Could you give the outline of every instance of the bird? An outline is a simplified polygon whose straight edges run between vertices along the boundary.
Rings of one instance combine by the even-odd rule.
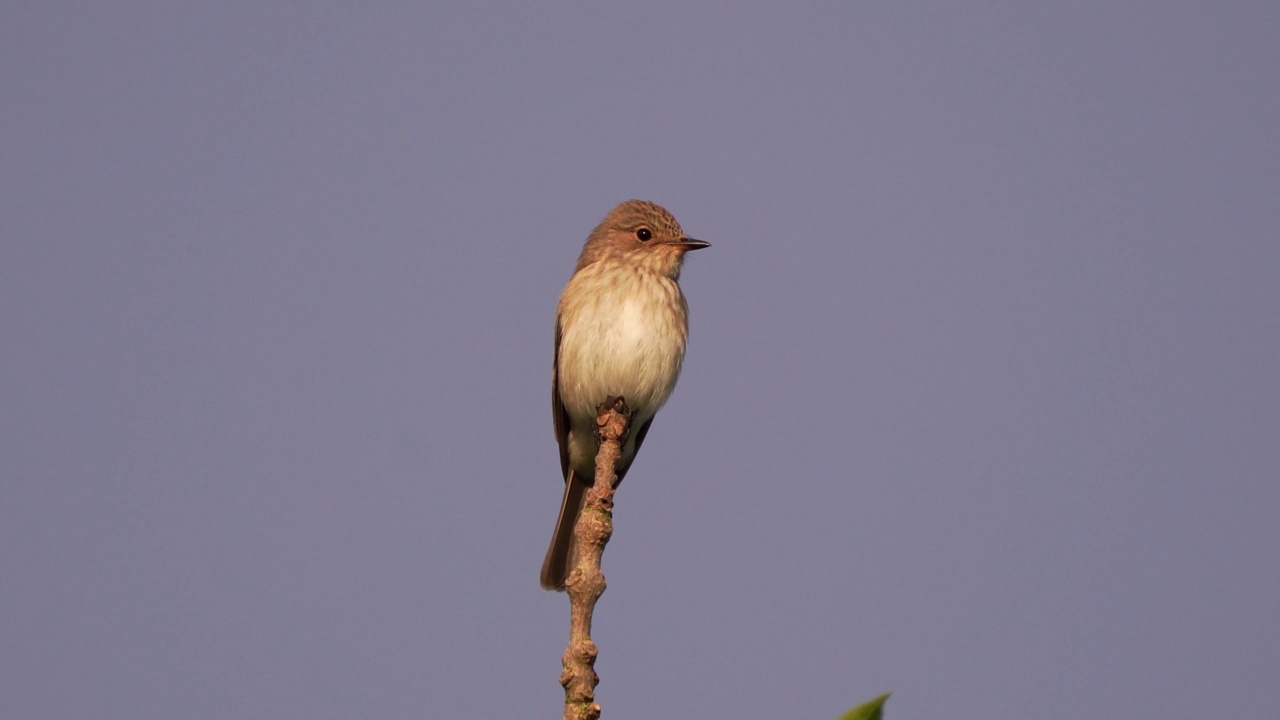
[[[673,392],[683,364],[688,334],[688,305],[678,283],[686,253],[711,246],[706,242],[688,237],[672,214],[652,201],[629,200],[614,207],[586,239],[573,274],[561,294],[557,309],[552,379],[552,407],[555,433],[565,485],[557,524],[541,570],[540,584],[546,590],[563,590],[574,563],[572,555],[574,527],[594,478],[597,408],[615,397],[622,397],[631,412],[631,432],[623,446],[615,473],[620,484],[644,441],[654,417]]]

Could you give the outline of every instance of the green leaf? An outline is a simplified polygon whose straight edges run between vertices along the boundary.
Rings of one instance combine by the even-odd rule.
[[[883,716],[882,707],[889,697],[891,693],[886,693],[873,700],[852,708],[837,720],[882,720]]]

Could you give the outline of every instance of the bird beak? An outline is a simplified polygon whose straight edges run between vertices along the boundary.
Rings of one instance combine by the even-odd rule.
[[[704,241],[687,238],[681,238],[670,243],[685,252],[710,247],[710,243]]]

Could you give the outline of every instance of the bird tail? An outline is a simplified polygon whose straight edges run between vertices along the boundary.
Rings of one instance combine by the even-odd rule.
[[[542,588],[548,590],[563,590],[569,573],[574,565],[574,558],[571,557],[573,545],[573,531],[585,501],[587,486],[575,477],[571,468],[566,481],[562,504],[554,533],[542,567],[540,580]]]

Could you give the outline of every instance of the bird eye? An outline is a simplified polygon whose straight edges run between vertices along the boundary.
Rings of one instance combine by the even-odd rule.
[[[636,235],[639,240],[643,242],[647,242],[652,238],[652,234],[650,230],[646,228],[641,228],[636,231]]]

